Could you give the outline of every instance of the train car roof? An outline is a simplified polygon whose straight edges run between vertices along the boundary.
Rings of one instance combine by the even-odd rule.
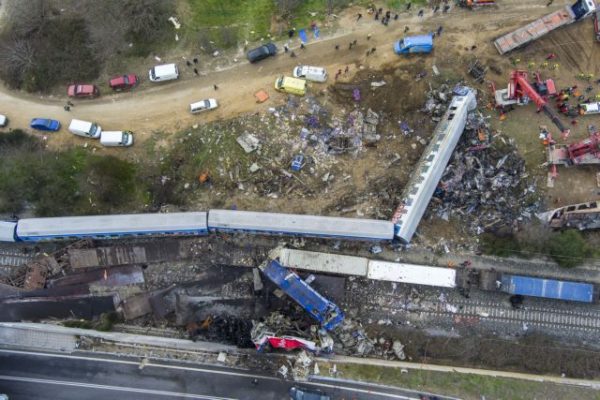
[[[17,235],[25,237],[30,236],[63,236],[83,234],[96,234],[138,232],[148,232],[170,230],[191,230],[206,229],[206,212],[188,212],[186,213],[127,214],[116,215],[40,218],[24,219],[20,220],[17,227]]]
[[[367,278],[372,279],[422,285],[451,288],[456,287],[456,269],[433,267],[401,263],[388,262],[384,261],[369,260],[368,271]]]
[[[12,222],[0,221],[0,241],[5,242],[14,242],[15,240],[15,231],[16,223]]]
[[[326,236],[345,237],[384,240],[393,240],[394,232],[393,224],[388,221],[348,218],[292,214],[223,210],[210,210],[208,220],[209,229],[216,228],[270,232],[286,234],[303,234],[317,236]]]

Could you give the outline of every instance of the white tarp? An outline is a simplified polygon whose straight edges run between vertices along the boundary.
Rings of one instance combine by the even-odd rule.
[[[456,270],[448,268],[433,267],[409,264],[380,261],[373,261],[369,261],[367,277],[371,279],[413,284],[452,288],[456,287]]]

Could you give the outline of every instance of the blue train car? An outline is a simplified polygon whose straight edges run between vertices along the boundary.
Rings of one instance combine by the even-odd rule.
[[[594,301],[594,285],[592,284],[530,277],[511,275],[504,274],[501,279],[501,290],[510,294],[517,295],[529,296],[580,302],[591,303]]]
[[[282,266],[276,260],[271,260],[265,265],[261,267],[262,272],[284,292],[301,306],[327,330],[332,330],[343,322],[344,315],[337,305],[327,299],[318,293],[295,273]]]
[[[211,232],[219,232],[246,233],[276,235],[285,235],[309,237],[334,238],[353,240],[370,240],[375,241],[392,240],[394,236],[394,227],[393,222],[367,219],[333,217],[277,213],[272,213],[228,210],[210,210],[208,215],[208,227]]]
[[[150,235],[208,235],[207,222],[207,212],[189,212],[182,213],[133,214],[43,218],[22,219],[17,223],[16,236],[20,241],[70,240],[82,238],[89,238],[104,239]]]

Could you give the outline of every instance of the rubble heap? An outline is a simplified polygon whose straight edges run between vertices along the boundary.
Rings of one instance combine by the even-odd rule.
[[[540,201],[536,194],[536,185],[525,170],[525,163],[518,153],[512,139],[491,131],[489,125],[481,114],[476,112],[469,115],[464,133],[443,176],[439,186],[430,205],[437,216],[445,220],[452,216],[459,217],[468,224],[468,229],[471,233],[480,234],[487,230],[513,226],[519,222],[531,219],[540,208]]]

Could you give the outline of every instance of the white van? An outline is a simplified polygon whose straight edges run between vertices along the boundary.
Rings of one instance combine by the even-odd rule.
[[[128,131],[102,131],[100,138],[100,143],[105,146],[112,147],[127,147],[133,145],[133,136],[132,132]]]
[[[100,137],[102,130],[100,126],[94,123],[86,121],[81,120],[73,119],[70,124],[68,129],[72,133],[76,135],[88,138],[92,138],[96,139]]]
[[[149,77],[150,81],[155,82],[159,82],[178,79],[179,75],[179,72],[176,64],[166,64],[162,65],[158,65],[154,67],[149,70]]]
[[[293,71],[293,76],[296,78],[300,78],[305,79],[310,81],[321,82],[326,82],[328,75],[325,69],[320,67],[308,66],[296,66]]]

